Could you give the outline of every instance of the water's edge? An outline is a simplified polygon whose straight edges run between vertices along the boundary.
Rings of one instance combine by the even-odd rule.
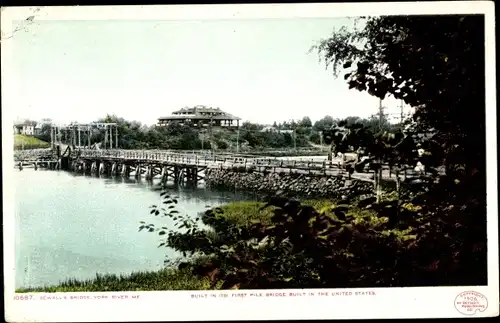
[[[84,279],[94,278],[96,274],[126,274],[137,271],[149,271],[163,268],[166,253],[170,257],[178,256],[172,251],[157,248],[159,237],[151,233],[138,232],[139,222],[144,221],[168,226],[168,219],[155,217],[149,214],[149,206],[160,203],[160,183],[156,179],[152,182],[120,177],[98,177],[62,171],[36,170],[26,169],[15,173],[15,219],[16,259],[15,288],[32,287],[56,284],[69,278]],[[170,187],[166,189],[173,195],[179,196],[178,207],[180,211],[194,216],[209,206],[213,207],[235,201],[252,200],[258,199],[255,195],[243,192],[212,190],[203,186],[196,188]]]

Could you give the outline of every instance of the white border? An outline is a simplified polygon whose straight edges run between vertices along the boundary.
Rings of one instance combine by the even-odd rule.
[[[13,193],[9,188],[12,184],[13,159],[9,157],[13,154],[12,122],[16,104],[8,81],[14,76],[8,68],[13,57],[9,40],[2,40],[1,48],[2,70],[2,143],[3,159],[4,263],[6,320],[20,322],[61,322],[84,321],[236,320],[353,318],[396,318],[465,317],[454,308],[454,300],[459,293],[470,290],[480,292],[486,296],[489,304],[487,311],[476,313],[475,317],[498,315],[498,211],[496,188],[496,97],[494,19],[494,3],[485,1],[452,1],[446,2],[306,4],[158,6],[54,7],[46,7],[35,13],[36,20],[151,20],[245,19],[307,17],[330,17],[409,14],[461,14],[472,13],[485,14],[486,30],[486,77],[488,193],[487,197],[488,223],[488,287],[389,288],[360,290],[374,292],[376,296],[354,296],[357,289],[340,290],[354,293],[349,296],[318,296],[321,291],[331,293],[335,290],[304,290],[296,292],[315,292],[316,296],[276,297],[249,297],[250,292],[255,293],[286,292],[282,291],[244,291],[184,292],[66,293],[50,294],[59,297],[67,296],[67,300],[39,300],[13,301],[14,281],[13,277],[14,251]],[[2,34],[12,31],[12,21],[23,20],[32,15],[32,8],[12,8],[1,8]],[[68,299],[72,296],[92,297],[105,294],[109,299],[93,300]],[[49,294],[27,294],[36,298],[45,297]],[[191,298],[196,295],[209,295],[205,298]],[[246,297],[236,297],[242,293],[247,293]],[[111,298],[117,294],[122,298]],[[287,294],[294,291],[286,290]]]

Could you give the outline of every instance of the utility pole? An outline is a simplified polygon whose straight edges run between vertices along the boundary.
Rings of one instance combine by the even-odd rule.
[[[103,127],[105,128],[104,139],[104,149],[108,148],[107,147],[107,141],[108,137],[107,139],[108,129],[106,125]]]
[[[297,151],[296,142],[296,130],[294,127],[293,131],[293,135],[294,147],[295,152]]]
[[[380,202],[382,192],[381,191],[382,168],[382,162],[379,158],[378,161],[378,166],[376,170],[375,171],[375,177],[374,175],[375,183],[376,199],[377,203]],[[379,131],[382,132],[382,125],[384,114],[383,112],[382,99],[379,99]]]
[[[210,145],[213,158],[214,156],[213,139],[213,115],[211,115],[210,118]]]
[[[240,131],[239,126],[239,122],[238,120],[237,131],[237,137],[236,148],[236,152],[239,153],[239,135]]]
[[[200,130],[201,144],[201,148],[203,152],[204,149],[204,142],[205,134],[203,129],[201,132]]]
[[[54,128],[51,124],[50,134],[51,142],[51,148],[54,149]]]
[[[115,148],[118,148],[118,125],[116,125],[115,128]]]
[[[383,119],[384,115],[383,110],[384,109],[382,105],[382,99],[379,99],[379,130],[382,131],[382,127]]]
[[[88,149],[90,149],[91,145],[91,127],[89,126],[87,127],[88,133]]]
[[[112,133],[113,126],[111,126],[113,125],[109,126],[109,133],[110,145],[110,149],[114,148],[113,147],[113,131]]]
[[[403,126],[403,122],[404,114],[403,108],[404,110],[404,103],[402,98],[400,101],[400,126],[402,130]]]

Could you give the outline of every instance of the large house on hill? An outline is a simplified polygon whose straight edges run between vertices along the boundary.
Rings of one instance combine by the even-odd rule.
[[[214,127],[223,127],[228,128],[239,127],[240,118],[223,111],[219,108],[214,108],[201,105],[198,105],[190,108],[186,107],[172,113],[170,116],[158,118],[158,126],[164,126],[175,123],[190,125],[197,127],[208,127],[211,125]]]

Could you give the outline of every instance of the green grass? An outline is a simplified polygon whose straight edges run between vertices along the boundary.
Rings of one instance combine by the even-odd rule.
[[[235,202],[227,204],[221,207],[224,213],[222,215],[232,223],[243,226],[257,220],[266,225],[271,224],[271,219],[274,214],[275,207],[269,207],[263,210],[260,209],[267,204],[263,202],[245,201],[243,202]],[[375,211],[367,209],[361,209],[353,206],[346,214],[347,217],[351,217],[356,224],[364,223],[377,230],[383,235],[388,235],[392,233],[398,238],[404,240],[416,238],[412,233],[412,228],[404,230],[397,229],[383,230],[379,227],[386,223],[389,219],[385,217],[378,217]],[[331,210],[337,204],[335,200],[322,199],[320,200],[307,200],[301,201],[302,205],[312,206],[319,212],[333,218],[337,218]],[[388,196],[384,196],[385,199],[393,199],[392,195],[388,194]]]
[[[15,134],[14,143],[14,148],[17,149],[33,149],[46,148],[50,147],[50,143],[44,141],[39,139],[32,136],[28,136],[19,134]]]
[[[263,210],[259,209],[267,204],[263,202],[249,201],[244,201],[242,202],[236,202],[227,204],[221,207],[223,211],[223,216],[230,222],[234,224],[243,226],[249,223],[254,220],[258,220],[265,224],[271,224],[271,218],[274,214],[273,213],[274,207],[270,207]]]
[[[257,220],[266,225],[271,224],[271,219],[274,214],[275,207],[271,206],[261,210],[261,208],[267,204],[265,202],[249,201],[243,201],[241,202],[233,202],[220,207],[223,211],[222,217],[223,216],[229,221],[234,224],[243,226]],[[330,210],[335,203],[333,200],[308,200],[300,202],[303,205],[311,206],[321,212],[326,212],[328,215],[328,210]]]
[[[136,272],[129,275],[103,275],[97,274],[95,278],[86,280],[69,279],[57,285],[33,288],[21,288],[16,290],[17,293],[36,292],[80,292],[125,291],[147,291],[170,290],[206,290],[210,288],[210,281],[206,278],[201,278],[192,274],[187,270],[170,269],[170,268],[157,271],[145,272]]]

